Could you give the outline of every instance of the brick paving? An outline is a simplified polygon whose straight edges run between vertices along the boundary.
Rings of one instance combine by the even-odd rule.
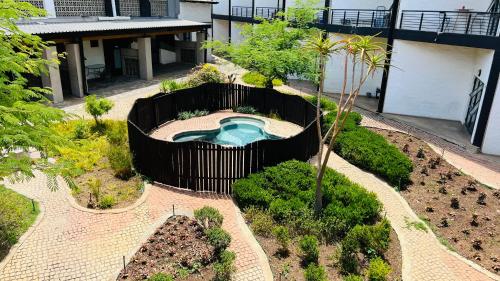
[[[114,280],[123,265],[122,257],[130,258],[138,248],[171,214],[173,204],[177,214],[191,214],[194,209],[209,205],[219,209],[225,217],[223,226],[234,238],[229,248],[237,253],[235,280],[272,280],[272,275],[265,255],[245,224],[238,209],[230,198],[212,195],[195,194],[165,187],[155,186],[149,187],[145,200],[138,206],[128,211],[98,214],[84,211],[73,207],[68,201],[69,191],[61,181],[61,188],[54,192],[48,189],[45,176],[38,173],[34,179],[29,182],[7,185],[12,189],[39,202],[42,209],[42,216],[13,249],[10,254],[0,265],[0,281],[38,280]]]
[[[402,257],[403,261],[402,266],[402,274],[403,280],[427,281],[475,281],[500,280],[500,277],[493,274],[453,252],[446,249],[437,239],[431,231],[426,232],[409,227],[407,222],[411,222],[420,221],[416,214],[412,211],[407,202],[389,185],[375,176],[352,165],[345,160],[334,154],[332,154],[328,162],[328,166],[344,174],[354,182],[364,186],[366,189],[375,193],[384,206],[384,212],[398,236],[401,245]]]

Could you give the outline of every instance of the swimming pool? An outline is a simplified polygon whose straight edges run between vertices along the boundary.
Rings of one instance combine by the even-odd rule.
[[[220,120],[221,127],[219,129],[210,131],[190,131],[181,133],[174,136],[174,142],[203,141],[226,146],[244,146],[247,144],[261,140],[269,139],[274,140],[282,138],[268,133],[264,129],[265,122],[258,119],[246,117],[231,117]]]

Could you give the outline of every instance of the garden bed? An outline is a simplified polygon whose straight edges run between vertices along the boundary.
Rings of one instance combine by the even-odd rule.
[[[210,264],[214,261],[215,252],[214,247],[210,245],[204,233],[203,227],[199,225],[197,221],[184,216],[177,216],[169,219],[162,225],[155,232],[134,256],[124,270],[119,275],[118,280],[144,280],[152,277],[158,274],[162,274],[184,280],[211,280],[215,274]]]
[[[489,270],[498,274],[500,269],[500,258],[498,251],[500,227],[500,217],[498,213],[500,206],[500,192],[477,182],[474,178],[465,174],[444,160],[442,156],[429,147],[424,141],[403,133],[377,129],[370,129],[385,137],[390,142],[394,144],[412,160],[414,167],[411,177],[411,181],[401,193],[411,207],[429,226],[433,230],[444,245]]]

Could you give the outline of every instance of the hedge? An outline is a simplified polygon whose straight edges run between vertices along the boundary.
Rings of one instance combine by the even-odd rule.
[[[401,188],[410,182],[410,175],[413,170],[413,165],[410,159],[395,146],[391,144],[382,136],[363,127],[357,127],[357,128],[343,132],[339,135],[334,145],[334,151],[343,158],[355,165],[361,168],[369,171],[383,178],[393,185]]]

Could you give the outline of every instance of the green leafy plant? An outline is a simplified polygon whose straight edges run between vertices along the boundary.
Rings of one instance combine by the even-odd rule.
[[[215,249],[218,253],[222,252],[223,251],[230,245],[231,241],[231,237],[226,231],[219,227],[214,227],[205,230],[205,235],[206,233],[209,242]]]
[[[363,277],[358,275],[350,274],[342,279],[344,280],[342,281],[364,281]]]
[[[326,272],[323,266],[314,264],[309,264],[304,273],[305,280],[308,281],[328,281],[327,277]]]
[[[233,274],[236,270],[235,265],[234,267],[234,262],[236,258],[236,254],[234,252],[228,251],[223,251],[220,255],[218,261],[214,263],[214,264],[213,268],[215,273],[215,278],[213,278],[217,281],[230,281]]]
[[[89,127],[85,121],[78,121],[80,122],[76,123],[74,130],[74,138],[77,139],[86,139],[90,137],[91,132]]]
[[[273,200],[269,207],[269,211],[272,216],[274,220],[280,223],[291,219],[295,217],[303,217],[302,214],[306,213],[308,208],[306,204],[298,198],[292,198],[288,200],[280,199]]]
[[[315,236],[309,235],[305,235],[299,242],[299,247],[303,256],[303,261],[307,264],[316,263],[318,262],[319,254],[319,249],[318,240]]]
[[[274,225],[274,222],[271,216],[266,212],[262,212],[256,215],[255,215],[250,225],[252,230],[255,234],[260,235],[264,237],[268,237],[272,234],[272,230]]]
[[[87,182],[87,184],[89,188],[91,191],[91,193],[95,200],[98,201],[100,200],[101,190],[102,183],[100,179],[96,178],[89,178]]]
[[[103,115],[107,113],[112,109],[114,105],[113,102],[105,98],[98,98],[94,95],[90,95],[86,97],[85,98],[85,103],[86,101],[85,108],[86,112],[92,116],[97,124],[99,124],[99,118]]]
[[[378,257],[371,260],[368,268],[367,275],[369,281],[386,281],[388,276],[391,271],[390,265],[386,263],[382,258]]]
[[[107,156],[110,163],[111,167],[114,171],[116,177],[125,180],[127,180],[134,176],[134,173],[132,169],[132,158],[131,154],[127,145],[123,144],[114,146],[113,145],[109,146]]]
[[[247,114],[256,114],[257,112],[257,111],[254,107],[250,106],[241,106],[234,108],[233,111],[238,113]]]
[[[207,228],[212,227],[221,227],[221,226],[223,222],[223,215],[215,208],[207,206],[204,207],[196,210],[195,209],[194,214],[195,218],[203,225]]]
[[[413,165],[410,159],[395,146],[391,144],[382,136],[362,127],[359,127],[353,130],[344,132],[338,136],[337,141],[334,146],[335,152],[353,164],[357,166],[372,172],[380,176],[393,185],[402,188],[410,182],[410,176],[413,169]]]
[[[195,87],[205,83],[224,83],[226,77],[219,71],[215,65],[205,64],[200,67],[195,68],[193,72],[186,83],[190,87]]]
[[[183,89],[187,87],[186,83],[180,82],[178,82],[174,80],[163,80],[160,84],[160,91],[163,93],[170,93],[178,90]]]
[[[256,72],[250,72],[246,72],[242,77],[243,82],[247,84],[253,85],[259,87],[265,87],[266,85],[266,77]],[[282,86],[284,82],[279,79],[273,79],[272,83],[274,87],[278,86]]]
[[[99,207],[102,209],[108,209],[113,207],[116,203],[116,199],[111,195],[104,195],[99,201]]]
[[[210,112],[206,110],[196,110],[194,111],[184,111],[179,113],[178,116],[177,120],[185,120],[197,117],[205,116],[209,114]]]
[[[289,249],[288,249],[290,241],[291,240],[289,232],[287,228],[283,226],[278,226],[273,229],[273,233],[276,239],[280,245],[280,252],[284,253],[288,253]]]
[[[337,109],[338,108],[336,103],[328,98],[326,97],[322,97],[320,102],[320,106],[322,110],[330,112],[335,112]],[[304,96],[304,100],[305,99],[314,105],[317,105],[317,96]]]
[[[174,277],[171,275],[163,273],[158,273],[147,279],[147,281],[174,281]]]

